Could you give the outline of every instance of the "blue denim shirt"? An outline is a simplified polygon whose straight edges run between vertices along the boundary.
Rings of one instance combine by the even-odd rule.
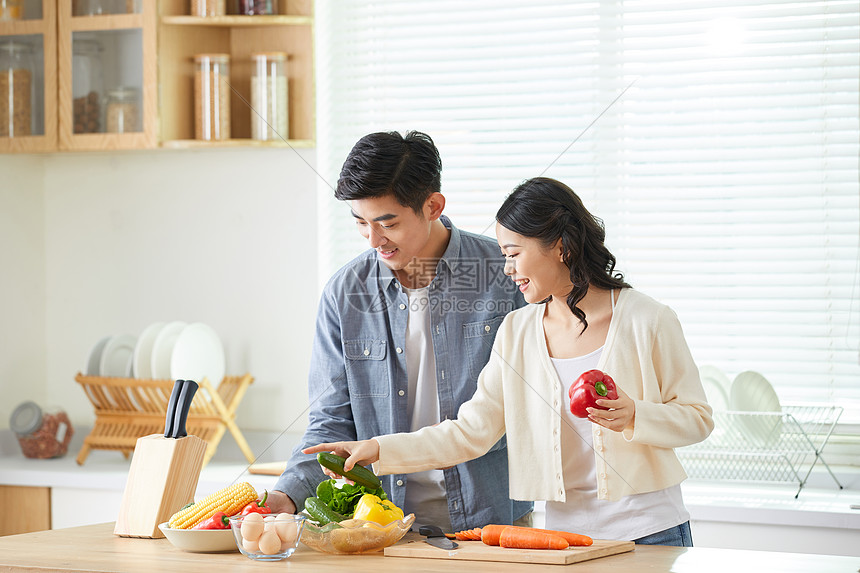
[[[314,456],[300,453],[303,447],[325,442],[366,439],[378,435],[409,431],[408,391],[405,344],[409,300],[392,271],[380,261],[372,248],[341,268],[324,287],[319,306],[309,376],[310,413],[307,430],[274,488],[288,494],[300,510],[306,498],[314,496],[317,484],[325,478]],[[455,418],[460,405],[471,398],[476,389],[478,375],[488,361],[496,331],[507,313],[526,304],[512,281],[503,274],[504,260],[495,241],[487,237],[458,230],[445,216],[441,221],[452,231],[447,248],[436,267],[436,275],[430,285],[429,300],[441,420]],[[451,523],[455,531],[493,523],[508,524],[531,510],[533,503],[509,500],[507,455],[504,437],[486,455],[443,471]],[[415,510],[404,506],[408,475],[382,476],[383,486],[393,502],[408,513]]]

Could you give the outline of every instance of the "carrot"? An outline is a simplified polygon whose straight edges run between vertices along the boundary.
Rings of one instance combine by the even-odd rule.
[[[565,539],[570,546],[589,546],[593,544],[593,539],[587,536],[563,531],[517,527],[529,531],[545,533],[559,536]],[[507,527],[516,527],[518,526],[496,525],[488,525],[481,528],[481,540],[488,545],[499,545],[501,532]]]
[[[500,546],[507,548],[536,549],[566,549],[569,545],[565,539],[557,535],[542,532],[528,528],[523,528],[510,526],[504,528],[500,536]]]
[[[481,540],[481,528],[472,528],[474,529],[458,531],[454,533],[455,538],[460,541],[473,540]]]
[[[490,525],[486,525],[481,528],[481,539],[483,543],[492,546],[498,546],[500,543],[500,536],[504,528],[511,526],[491,524]]]

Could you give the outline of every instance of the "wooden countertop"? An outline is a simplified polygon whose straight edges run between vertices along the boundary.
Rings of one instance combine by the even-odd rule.
[[[180,571],[184,573],[223,571],[241,571],[286,569],[297,572],[330,573],[356,572],[393,573],[404,571],[427,573],[460,572],[467,568],[472,573],[559,573],[567,567],[574,567],[576,572],[601,573],[617,573],[635,571],[662,571],[678,573],[728,572],[783,573],[858,573],[860,558],[854,557],[700,548],[681,548],[654,546],[638,546],[631,552],[568,566],[514,564],[491,562],[468,562],[437,559],[415,559],[384,557],[380,554],[348,556],[322,554],[301,545],[294,555],[280,564],[253,561],[238,553],[209,554],[189,553],[176,549],[165,539],[158,540],[122,538],[113,535],[113,523],[94,525],[0,537],[0,571],[28,571],[125,572]]]

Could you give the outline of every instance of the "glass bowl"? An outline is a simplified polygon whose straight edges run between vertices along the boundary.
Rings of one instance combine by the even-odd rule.
[[[355,519],[346,520],[339,523],[331,523],[320,527],[308,521],[301,542],[317,551],[335,554],[354,554],[375,552],[392,545],[401,539],[409,530],[415,519],[415,515],[411,513],[404,518],[382,526],[374,522]]]
[[[252,559],[264,561],[276,561],[290,557],[294,552],[303,533],[304,526],[307,516],[300,514],[281,513],[276,515],[250,514],[245,516],[239,515],[228,518],[230,523],[236,545],[241,553]]]

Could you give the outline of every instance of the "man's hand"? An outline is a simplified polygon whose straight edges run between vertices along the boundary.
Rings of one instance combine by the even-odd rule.
[[[267,504],[270,509],[272,514],[285,513],[296,514],[296,506],[292,499],[285,493],[277,490],[273,490],[268,493]]]
[[[356,464],[367,465],[371,464],[379,460],[379,445],[377,441],[373,439],[368,440],[345,442],[325,443],[308,447],[301,451],[306,454],[313,454],[321,452],[332,452],[345,458],[344,468],[345,472],[351,470]],[[329,470],[322,468],[324,472],[331,477],[339,478],[340,476]]]

